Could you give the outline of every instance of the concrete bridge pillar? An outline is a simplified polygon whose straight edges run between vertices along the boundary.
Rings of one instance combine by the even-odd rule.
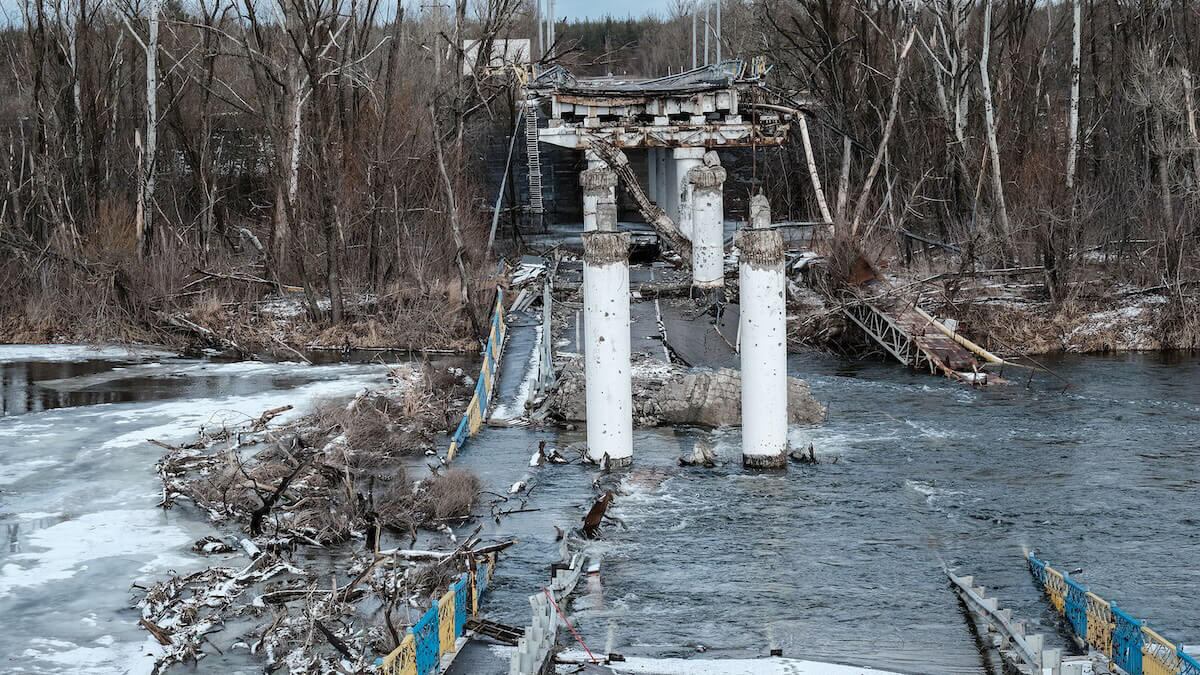
[[[691,197],[691,185],[688,178],[688,172],[692,169],[702,165],[705,152],[705,148],[694,147],[690,148],[676,148],[673,152],[673,170],[671,178],[672,202],[674,219],[682,234],[690,240],[693,240]]]
[[[617,181],[616,175],[602,161],[599,166],[585,170],[580,175],[580,183],[583,194],[583,226],[585,232],[599,230],[615,230],[616,221],[615,188]],[[611,210],[611,222],[605,221],[606,227],[599,227],[598,216],[602,204],[606,205],[606,217]]]
[[[658,148],[647,148],[646,154],[647,156],[646,162],[647,166],[647,195],[649,199],[657,204],[659,199],[658,187],[657,164],[657,157],[660,151]]]
[[[744,466],[756,468],[783,468],[787,460],[787,361],[784,260],[784,246],[780,233],[770,228],[769,206],[765,197],[759,195],[752,198],[750,208],[753,229],[744,229],[738,232],[736,240],[740,258],[739,284],[740,288],[740,353],[741,369],[742,449]]]
[[[589,460],[600,463],[607,454],[609,464],[620,465],[632,462],[631,349],[628,252],[630,239],[627,233],[595,231],[583,233],[584,269],[585,393],[587,450]]]
[[[657,197],[656,204],[670,215],[669,206],[669,194],[668,167],[671,163],[668,156],[671,150],[667,148],[658,148],[655,156],[657,186],[656,191]]]
[[[702,165],[691,169],[687,174],[691,190],[691,221],[693,252],[692,270],[693,274],[693,286],[699,288],[718,288],[723,286],[724,276],[724,233],[723,186],[727,173],[721,166],[716,152],[710,151],[705,154]]]

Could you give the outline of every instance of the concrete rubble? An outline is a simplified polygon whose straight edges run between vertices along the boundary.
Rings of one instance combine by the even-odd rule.
[[[740,395],[741,379],[739,371],[728,369],[691,369],[635,354],[633,358],[632,387],[634,422],[636,426],[647,427],[663,425],[738,426],[741,422]],[[584,377],[582,359],[577,357],[569,360],[563,367],[546,403],[549,416],[568,422],[586,422]],[[814,398],[806,382],[800,379],[788,377],[788,424],[812,424],[824,420],[826,408]]]

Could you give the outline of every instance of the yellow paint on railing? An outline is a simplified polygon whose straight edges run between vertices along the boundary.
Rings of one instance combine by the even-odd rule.
[[[470,616],[478,616],[479,607],[478,604],[478,593],[476,587],[476,568],[474,562],[472,562],[469,572],[470,575],[468,589],[471,605]]]
[[[1181,668],[1180,658],[1175,646],[1150,628],[1143,626],[1142,667],[1142,675],[1177,675]]]
[[[455,639],[455,592],[451,590],[441,597],[438,602],[439,656],[454,651]]]
[[[481,370],[481,374],[480,377],[483,383],[485,392],[490,396],[491,388],[490,384],[491,380],[491,374],[489,366],[489,359],[485,356]]]
[[[1045,567],[1046,578],[1045,587],[1045,591],[1055,609],[1060,613],[1064,612],[1065,604],[1065,598],[1067,590],[1066,583],[1061,573],[1053,569],[1047,564]]]
[[[472,436],[476,434],[482,425],[482,418],[479,411],[479,400],[477,392],[472,398],[468,405],[467,416],[468,414],[468,433]]]
[[[417,675],[415,638],[412,633],[408,632],[400,645],[383,659],[381,675]]]
[[[496,560],[496,552],[488,553],[488,559],[486,575],[489,589],[491,587],[491,583],[495,568]]]
[[[1087,641],[1094,649],[1101,652],[1108,658],[1112,659],[1112,633],[1115,623],[1110,604],[1090,591],[1086,593]]]

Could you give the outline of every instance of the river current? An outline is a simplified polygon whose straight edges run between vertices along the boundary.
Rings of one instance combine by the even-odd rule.
[[[794,465],[779,475],[742,470],[737,430],[654,429],[635,432],[635,470],[621,478],[611,523],[590,550],[601,558],[601,574],[565,607],[591,650],[646,656],[747,657],[782,649],[785,655],[920,673],[983,673],[989,668],[942,573],[943,564],[975,577],[1020,616],[1065,645],[1057,620],[1033,585],[1022,559],[1023,546],[1076,575],[1093,590],[1180,643],[1199,644],[1200,516],[1195,468],[1200,458],[1200,358],[1171,355],[1054,358],[1049,365],[1072,386],[1045,375],[1013,375],[1013,385],[978,389],[882,363],[849,364],[823,354],[793,354],[789,366],[830,409],[826,423],[790,430],[793,446],[814,446],[820,465]],[[0,672],[76,672],[142,672],[148,665],[146,634],[137,627],[129,586],[208,563],[189,551],[190,544],[214,529],[187,509],[160,511],[154,463],[161,451],[143,439],[187,440],[202,423],[258,413],[273,406],[347,396],[385,380],[381,366],[221,363],[175,358],[165,354],[55,347],[0,347],[0,518],[6,533],[0,567]],[[521,626],[528,621],[528,595],[539,589],[558,553],[555,528],[577,525],[592,499],[596,469],[574,465],[527,466],[538,439],[560,448],[583,438],[582,432],[487,428],[457,458],[497,493],[522,478],[535,485],[526,512],[487,522],[487,534],[520,538],[503,559],[485,606],[491,618]],[[715,469],[681,468],[676,460],[699,441],[713,444],[727,463]]]

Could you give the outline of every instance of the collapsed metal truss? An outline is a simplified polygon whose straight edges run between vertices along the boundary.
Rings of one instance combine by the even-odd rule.
[[[917,369],[928,368],[932,375],[946,369],[938,363],[900,326],[885,312],[864,301],[857,301],[843,305],[843,314],[861,329],[873,340],[904,365]]]

